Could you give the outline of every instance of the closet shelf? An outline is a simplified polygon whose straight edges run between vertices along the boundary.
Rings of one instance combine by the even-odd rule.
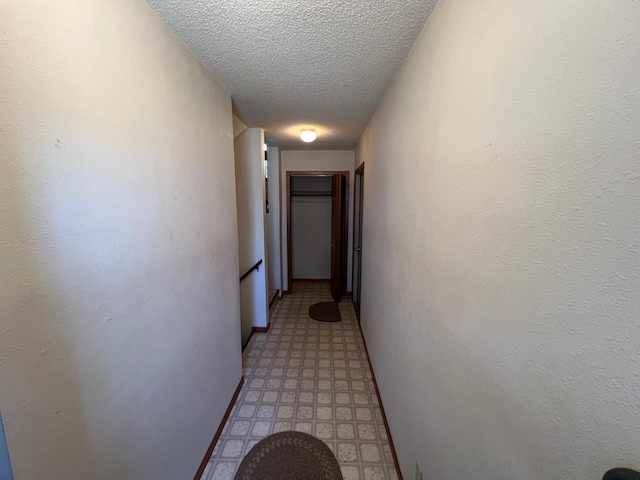
[[[292,191],[290,196],[332,196],[332,192],[330,191]]]

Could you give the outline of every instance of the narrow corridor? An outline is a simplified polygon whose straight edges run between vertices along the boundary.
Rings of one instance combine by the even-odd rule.
[[[271,327],[268,333],[254,334],[244,354],[243,361],[245,382],[203,476],[204,480],[223,480],[232,479],[244,455],[260,440],[270,434],[291,429],[312,434],[323,440],[336,455],[345,480],[367,480],[398,479],[363,340],[350,298],[346,297],[340,303],[341,323],[324,323],[309,319],[308,309],[313,303],[332,300],[328,283],[293,283],[293,294],[284,296],[271,310]]]

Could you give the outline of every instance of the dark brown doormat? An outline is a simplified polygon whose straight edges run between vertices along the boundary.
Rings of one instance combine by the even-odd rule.
[[[335,457],[329,448],[320,440],[308,434],[298,432],[288,431],[270,435],[259,442],[251,449],[242,462],[234,478],[236,480],[342,480],[341,470]]]
[[[309,307],[309,315],[312,319],[323,322],[340,322],[341,318],[339,308],[337,303],[333,302],[323,302],[314,304]]]

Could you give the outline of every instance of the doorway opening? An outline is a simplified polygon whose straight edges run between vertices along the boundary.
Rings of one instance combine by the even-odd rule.
[[[347,289],[348,229],[348,193],[349,171],[340,172],[287,172],[286,186],[287,194],[287,236],[288,294],[294,281],[331,281],[331,293],[334,301],[338,302]]]

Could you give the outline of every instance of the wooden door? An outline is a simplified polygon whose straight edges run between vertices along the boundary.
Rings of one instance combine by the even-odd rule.
[[[352,282],[353,280],[352,291],[352,299],[358,320],[360,322],[361,286],[362,258],[362,238],[363,216],[364,164],[356,171],[354,182],[354,201],[355,199],[354,210],[353,234],[354,240],[353,265]]]
[[[342,265],[343,247],[342,243],[343,231],[343,214],[342,175],[336,174],[332,176],[332,197],[331,236],[331,293],[334,301],[339,302],[341,297],[342,283]]]

